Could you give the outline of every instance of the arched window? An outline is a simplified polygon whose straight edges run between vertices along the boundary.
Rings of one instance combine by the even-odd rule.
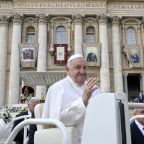
[[[31,26],[27,28],[26,31],[26,43],[35,43],[36,42],[35,35],[35,28]]]
[[[55,37],[56,35],[55,40],[56,44],[66,44],[67,42],[67,35],[66,28],[63,26],[58,26],[56,29]]]
[[[136,33],[134,28],[130,27],[129,27],[126,32],[126,43],[130,45],[136,45]]]
[[[95,31],[94,27],[90,26],[86,29],[86,42],[90,43],[94,43],[95,41]]]

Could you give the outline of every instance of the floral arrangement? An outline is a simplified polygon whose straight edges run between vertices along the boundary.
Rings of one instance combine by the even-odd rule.
[[[4,123],[9,123],[12,119],[11,113],[19,112],[18,113],[28,110],[26,109],[28,108],[16,107],[9,107],[7,106],[3,108],[1,113],[0,114],[0,118],[4,120],[6,122]]]

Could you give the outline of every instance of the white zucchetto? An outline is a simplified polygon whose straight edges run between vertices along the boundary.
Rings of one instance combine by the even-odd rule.
[[[75,54],[73,55],[68,59],[67,63],[68,63],[77,58],[80,58],[81,57],[82,59],[83,55],[79,54]]]

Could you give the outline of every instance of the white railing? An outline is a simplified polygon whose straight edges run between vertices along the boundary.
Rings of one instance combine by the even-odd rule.
[[[144,108],[144,103],[133,103],[129,102],[128,105],[129,109],[139,108],[137,109],[141,108]]]
[[[131,122],[135,120],[136,119],[140,118],[144,118],[144,115],[135,115],[137,116],[133,116],[129,121]]]
[[[22,115],[24,116],[20,116],[13,119],[12,120],[9,124],[6,125],[5,131],[9,131],[8,130],[11,126],[16,120],[24,119],[31,118],[31,115]]]
[[[32,115],[24,115],[22,116],[16,117],[13,119],[12,120],[7,126],[6,124],[6,127],[4,131],[4,135],[7,131],[8,133],[9,128],[12,126],[15,121],[23,119],[25,120],[32,117],[30,116]],[[28,140],[27,137],[27,128],[25,125],[24,130],[23,143],[26,144]]]
[[[17,125],[13,130],[12,132],[7,139],[5,143],[6,144],[12,144],[13,140],[17,134],[21,129],[27,125],[34,124],[43,124],[56,125],[61,131],[63,135],[63,144],[67,144],[69,143],[68,138],[68,134],[66,128],[62,122],[58,120],[54,119],[40,119],[34,118],[36,119],[29,119],[25,120]]]

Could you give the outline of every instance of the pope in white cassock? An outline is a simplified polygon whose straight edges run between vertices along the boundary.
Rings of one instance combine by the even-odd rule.
[[[81,139],[84,120],[86,109],[87,106],[90,98],[99,94],[101,90],[97,87],[96,82],[97,82],[96,78],[92,77],[86,81],[86,60],[83,56],[79,54],[76,54],[71,56],[68,60],[66,68],[67,76],[67,77],[57,82],[49,88],[47,94],[44,106],[44,108],[42,116],[44,118],[52,118],[61,120],[65,125],[66,126],[73,126],[77,129],[78,133],[78,143],[80,143],[80,139]]]

